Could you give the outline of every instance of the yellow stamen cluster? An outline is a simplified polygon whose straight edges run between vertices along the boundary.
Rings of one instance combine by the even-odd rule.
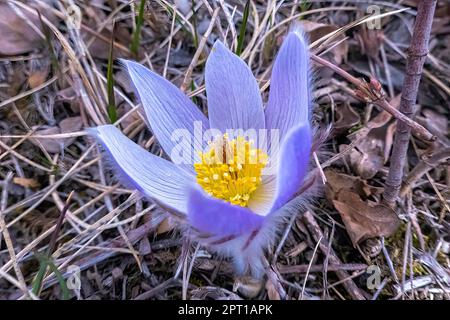
[[[226,134],[222,138],[210,143],[209,150],[204,153],[200,153],[200,163],[193,164],[197,175],[197,182],[207,193],[216,198],[224,200],[236,205],[246,207],[251,195],[261,183],[261,175],[262,169],[266,166],[268,158],[266,153],[260,149],[253,147],[252,142],[240,136],[235,139],[230,140]]]

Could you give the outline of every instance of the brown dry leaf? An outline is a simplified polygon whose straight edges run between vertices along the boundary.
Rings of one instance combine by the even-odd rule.
[[[26,53],[36,49],[36,47],[42,46],[45,42],[44,39],[29,25],[34,25],[37,29],[41,30],[41,23],[39,19],[36,15],[23,10],[16,6],[16,10],[8,4],[2,3],[0,6],[0,55],[17,55]],[[28,4],[40,10],[42,14],[46,16],[50,21],[54,22],[56,19],[52,14],[39,5],[30,3]],[[20,15],[17,14],[18,11]]]
[[[101,59],[108,59],[110,51],[110,41],[112,34],[111,30],[103,29],[100,35],[92,34],[87,32],[83,32],[83,37],[86,42],[90,41],[90,39],[93,39],[92,43],[89,47],[89,51],[93,57]],[[130,35],[125,28],[116,28],[118,29],[114,35],[115,42],[121,45],[126,48],[129,42]],[[127,53],[125,50],[121,50],[121,48],[114,47],[113,55],[114,59],[118,57],[127,57]]]
[[[235,281],[233,285],[233,292],[238,292],[244,296],[245,297],[251,299],[255,298],[259,293],[261,291],[263,284],[263,280],[259,279],[257,279],[247,276],[243,276],[235,279]]]
[[[383,189],[371,186],[365,181],[358,177],[348,175],[331,170],[325,170],[325,174],[327,178],[326,195],[330,202],[332,202],[337,210],[340,214],[348,232],[354,245],[363,240],[368,238],[380,236],[387,236],[394,232],[399,225],[399,221],[394,211],[388,207],[365,200],[370,196],[380,195]]]
[[[362,24],[359,29],[358,34],[357,32],[356,37],[359,41],[361,45],[362,51],[361,53],[370,56],[373,60],[379,61],[379,54],[380,48],[384,40],[384,34],[383,30],[374,29],[372,30],[367,28],[366,24]]]
[[[307,20],[302,20],[301,24],[304,30],[308,33],[309,39],[311,43],[339,29],[340,28],[334,25],[325,24]],[[346,36],[342,34],[334,38],[333,42],[337,42],[341,41],[338,45],[334,46],[330,51],[335,64],[339,65],[346,60],[348,53],[348,45],[346,41],[342,41]]]
[[[75,116],[77,117],[70,117],[63,120],[59,123],[59,127],[61,128],[61,133],[67,133],[79,131],[82,127],[83,125],[82,120],[80,116]]]
[[[33,89],[39,86],[45,82],[49,74],[49,69],[47,68],[45,69],[36,71],[31,73],[28,78],[28,83],[31,89]]]
[[[338,199],[333,201],[333,203],[336,209],[340,214],[353,244],[355,246],[361,241],[369,238],[385,236],[386,237],[391,235],[396,231],[400,224],[400,221],[394,211],[387,206],[363,201],[358,194],[343,189],[338,195]]]
[[[166,218],[158,225],[156,233],[157,235],[171,231],[176,227],[175,222],[169,217],[167,218]]]
[[[80,100],[77,94],[77,93],[73,87],[68,87],[66,88],[58,91],[57,94],[57,98],[56,98],[58,102],[65,102],[69,104],[71,109],[73,113],[78,114],[80,113],[80,104],[81,106]]]
[[[38,146],[41,145],[47,152],[52,153],[59,153],[61,149],[61,140],[56,139],[44,138],[34,138],[29,141]],[[35,135],[45,136],[50,135],[60,134],[61,132],[59,127],[53,126],[55,127],[48,127],[44,129],[37,130],[35,131]]]
[[[30,178],[14,177],[12,182],[23,187],[30,188],[38,188],[40,185],[38,181],[34,179]]]
[[[265,286],[269,300],[281,300],[281,299],[280,295],[271,279],[268,279]]]
[[[382,111],[365,125],[362,129],[352,133],[347,136],[351,141],[355,141],[366,137],[371,130],[381,127],[388,123],[392,119],[392,115],[386,111]],[[390,101],[391,105],[398,109],[401,96],[400,94]]]
[[[374,177],[383,166],[384,162],[384,154],[382,148],[382,140],[376,139],[371,138],[368,136],[366,141],[361,143],[355,148],[350,151],[349,156],[350,164],[355,172],[359,175],[364,179],[369,179]],[[341,145],[340,150],[341,152],[341,147],[346,148],[346,145]]]
[[[44,136],[45,135],[53,135],[63,133],[67,133],[79,131],[82,127],[83,123],[81,117],[77,116],[78,117],[70,117],[63,120],[59,123],[59,126],[49,127],[42,129],[36,131],[35,134]],[[60,153],[61,149],[71,144],[76,139],[71,137],[72,138],[62,138],[58,139],[48,138],[35,138],[31,139],[31,142],[36,145],[40,143],[45,150],[50,153]]]
[[[360,196],[364,198],[375,195],[378,195],[382,193],[382,188],[379,188],[371,186],[364,180],[359,177],[352,176],[334,171],[335,170],[325,170],[324,172],[327,179],[326,194],[327,198],[331,201],[335,200],[340,191],[346,190],[351,191],[356,193]]]
[[[375,176],[387,161],[392,145],[394,130],[394,124],[387,124],[382,127],[370,130],[366,137],[359,142],[349,154],[349,160],[352,167],[363,179],[369,179]],[[347,145],[341,145],[340,150],[346,149]]]
[[[447,136],[449,131],[448,132],[449,126],[449,121],[448,116],[436,112],[430,109],[425,109],[420,112],[424,115],[416,117],[417,121],[440,139],[447,143],[450,142]]]
[[[99,32],[96,31],[97,27],[96,26],[100,21],[104,21],[107,17],[103,10],[94,6],[85,6],[84,11],[83,22],[86,27],[82,29],[82,36],[85,42],[89,44],[88,50],[93,57],[101,59],[108,59],[110,51],[110,40],[113,35],[116,45],[122,45],[119,47],[114,47],[113,55],[114,59],[120,57],[126,57],[128,53],[125,49],[129,46],[131,40],[131,36],[126,25],[122,22],[117,21],[115,26],[114,35],[112,33],[112,24],[109,24]]]
[[[345,132],[349,129],[359,124],[361,120],[360,115],[351,107],[349,103],[346,102],[336,108],[337,118],[333,126],[333,128],[337,135]]]

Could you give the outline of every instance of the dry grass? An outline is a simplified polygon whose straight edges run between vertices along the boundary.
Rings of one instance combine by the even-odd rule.
[[[82,129],[109,122],[106,75],[112,24],[115,20],[114,57],[134,58],[179,86],[205,111],[206,107],[203,72],[205,60],[214,41],[219,38],[235,50],[238,45],[244,5],[243,1],[174,1],[147,1],[137,57],[133,57],[130,48],[139,3],[117,0],[75,1],[26,1],[6,0],[0,5],[10,5],[19,16],[14,25],[18,42],[28,27],[39,31],[30,41],[34,48],[25,52],[0,56],[0,179],[2,188],[0,222],[0,299],[61,299],[67,295],[84,299],[240,299],[244,298],[271,299],[350,299],[358,297],[384,299],[448,299],[450,295],[450,263],[448,254],[450,238],[450,167],[446,161],[448,152],[427,167],[426,160],[434,152],[419,138],[413,137],[408,166],[410,170],[417,166],[422,170],[403,191],[404,199],[397,211],[402,219],[401,227],[392,237],[368,239],[353,247],[340,216],[330,201],[320,195],[307,213],[292,217],[272,252],[267,253],[267,277],[262,281],[234,276],[230,262],[216,257],[204,248],[188,242],[175,230],[167,212],[118,183],[103,160],[97,147]],[[403,75],[405,58],[417,2],[355,1],[264,1],[252,0],[241,57],[250,65],[259,82],[263,96],[267,96],[272,62],[283,36],[293,21],[302,20],[310,34],[312,52],[357,77],[375,76],[381,82],[392,105],[397,106]],[[314,122],[323,127],[333,123],[335,128],[324,150],[316,160],[326,168],[358,177],[373,187],[381,189],[386,177],[391,139],[394,120],[369,103],[360,103],[347,80],[325,67],[315,67]],[[448,128],[450,92],[450,5],[442,4],[438,9],[432,35],[431,50],[425,69],[418,103],[421,109],[416,120],[448,146],[450,136]],[[118,120],[114,123],[129,137],[155,154],[163,153],[149,130],[122,71],[116,67],[114,74]],[[399,11],[381,16],[381,30],[368,30],[367,6],[377,4],[382,12]],[[42,289],[33,292],[44,255],[49,255],[52,264],[61,274],[48,269],[42,276]],[[382,272],[378,289],[367,287],[369,264],[379,267]],[[81,292],[71,290],[74,266],[81,271]],[[80,28],[68,16],[73,16],[70,5],[80,8],[82,19]],[[377,129],[380,113],[386,121]],[[378,202],[381,193],[375,192],[371,199]],[[35,9],[38,4],[42,17],[40,21]],[[65,119],[73,120],[66,128],[62,124]],[[63,284],[68,277],[69,291]],[[373,162],[383,158],[381,166]],[[71,201],[65,204],[72,191]]]

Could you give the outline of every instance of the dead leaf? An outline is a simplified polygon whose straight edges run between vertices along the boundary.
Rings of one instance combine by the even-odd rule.
[[[64,133],[69,133],[79,131],[83,125],[81,117],[77,116],[78,117],[70,117],[63,120],[59,123],[59,126],[48,127],[43,129],[36,130],[35,135],[39,135],[43,136],[48,135],[54,135]],[[58,153],[64,148],[71,144],[76,138],[71,137],[69,138],[35,138],[31,139],[31,142],[36,145],[41,144],[46,151],[50,153]]]
[[[390,236],[396,231],[400,224],[400,221],[395,213],[390,207],[368,201],[366,202],[361,199],[359,195],[353,192],[345,190],[342,190],[338,195],[338,199],[333,201],[335,208],[339,212],[354,246],[363,240],[375,237]]]
[[[16,6],[13,7],[7,4],[3,3],[0,6],[0,32],[1,36],[0,41],[0,55],[17,55],[26,53],[36,49],[36,48],[45,44],[45,40],[30,26],[34,25],[38,31],[42,29],[41,23],[37,15],[28,12]],[[56,21],[55,16],[41,5],[37,5],[30,2],[29,5],[40,10],[43,15],[52,22]]]
[[[300,22],[304,30],[308,33],[309,39],[311,43],[339,29],[338,26],[320,23],[313,21],[303,20]],[[342,41],[346,35],[342,34],[335,37],[332,43],[340,42],[338,45],[334,46],[331,44],[332,49],[330,50],[332,59],[335,64],[339,65],[346,60],[348,52],[348,45],[346,41]]]
[[[395,123],[387,124],[379,128],[367,129],[349,137],[351,140],[358,139],[363,132],[365,135],[355,146],[350,152],[348,156],[350,164],[355,172],[364,179],[369,179],[375,176],[388,160],[393,141],[393,137],[395,129]],[[344,149],[348,146],[344,144],[339,146],[340,150]]]
[[[38,181],[34,179],[30,178],[14,177],[12,182],[23,187],[30,188],[38,188],[40,185]]]
[[[28,78],[28,83],[31,89],[33,89],[39,86],[45,82],[49,74],[49,70],[48,68],[44,68],[46,69],[36,71],[31,73]]]
[[[156,233],[157,235],[171,231],[175,228],[175,222],[169,217],[167,218],[165,218],[158,226]]]
[[[362,50],[361,54],[370,56],[373,59],[379,62],[379,54],[380,48],[383,43],[384,39],[384,35],[383,30],[373,29],[372,30],[367,28],[366,24],[362,24],[357,32],[356,37],[359,41],[361,45]]]
[[[114,35],[112,32],[112,24],[108,24],[99,32],[96,31],[97,27],[96,26],[100,21],[104,21],[107,17],[104,11],[99,7],[93,6],[85,6],[84,11],[83,20],[84,28],[82,28],[81,33],[83,39],[89,46],[88,50],[93,57],[101,59],[108,59],[110,51],[110,42],[112,35],[116,45],[113,52],[113,58],[126,57],[129,53],[127,49],[131,41],[131,35],[126,25],[122,22],[116,20]]]
[[[59,153],[61,149],[61,143],[62,143],[60,139],[40,138],[34,138],[29,141],[38,146],[41,145],[47,152],[52,153]],[[52,127],[48,127],[44,129],[40,129],[35,131],[35,135],[45,136],[59,134],[61,133],[60,128],[56,126]]]
[[[238,292],[244,296],[245,297],[251,299],[255,298],[259,293],[261,291],[263,284],[263,280],[261,279],[257,279],[247,276],[243,276],[235,279],[235,281],[233,285],[233,292]]]
[[[357,177],[337,172],[329,169],[324,171],[325,175],[327,179],[326,194],[327,198],[331,201],[335,200],[340,191],[344,190],[351,191],[357,193],[360,197],[365,198],[372,196],[381,194],[383,189],[382,188],[370,186],[367,182],[359,177]]]
[[[64,102],[70,105],[71,111],[76,114],[80,114],[80,109],[81,103],[77,93],[73,87],[67,87],[67,88],[60,90],[57,92],[56,101],[59,102]]]
[[[450,142],[447,136],[448,134],[449,124],[448,115],[444,115],[436,112],[430,109],[425,109],[421,112],[423,116],[416,117],[416,120],[433,134],[435,135],[441,140],[446,143]]]
[[[358,177],[348,175],[334,171],[329,169],[324,171],[327,178],[326,195],[329,201],[333,203],[336,209],[340,214],[345,225],[348,233],[354,245],[365,239],[382,236],[388,236],[394,232],[399,225],[399,219],[392,209],[383,205],[367,200],[367,198],[382,194],[382,188],[370,186],[366,181]]]
[[[72,117],[66,118],[59,123],[59,127],[61,128],[61,133],[69,133],[79,131],[82,127],[83,125],[82,120],[80,116],[75,116],[77,117]]]
[[[267,279],[265,287],[267,291],[267,293],[269,300],[281,300],[281,299],[280,295],[271,279]]]
[[[360,115],[352,108],[350,104],[345,102],[336,108],[337,119],[333,125],[333,129],[336,135],[338,135],[345,132],[349,129],[359,124],[361,120]]]

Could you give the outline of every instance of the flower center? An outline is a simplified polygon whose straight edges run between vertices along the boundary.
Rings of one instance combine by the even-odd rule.
[[[210,147],[208,151],[204,153],[200,153],[200,162],[193,165],[197,174],[197,182],[207,193],[216,198],[224,200],[233,204],[246,207],[252,194],[262,182],[261,174],[262,170],[266,165],[268,158],[267,154],[263,150],[253,147],[253,141],[248,141],[243,137],[239,136],[235,139],[230,140],[225,133],[222,138],[216,139],[210,143]]]

